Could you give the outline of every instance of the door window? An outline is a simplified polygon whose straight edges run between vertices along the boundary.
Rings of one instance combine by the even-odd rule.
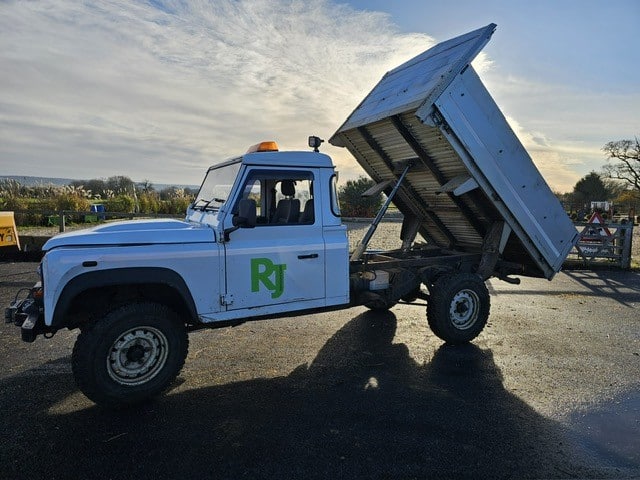
[[[315,214],[313,190],[313,172],[294,172],[262,171],[258,170],[250,174],[243,188],[242,198],[255,200],[257,209],[257,226],[290,225],[307,225],[315,223]]]

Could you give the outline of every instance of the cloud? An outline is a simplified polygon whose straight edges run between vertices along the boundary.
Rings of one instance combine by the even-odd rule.
[[[514,131],[529,153],[546,180],[554,190],[562,192],[571,191],[578,180],[592,171],[600,171],[606,160],[601,148],[608,141],[624,138],[633,138],[636,133],[632,128],[637,128],[637,112],[640,107],[640,93],[615,94],[605,91],[592,91],[575,88],[570,85],[558,85],[532,82],[514,75],[505,74],[503,68],[489,69],[483,76],[483,80]]]
[[[55,2],[0,2],[0,174],[35,175],[80,178],[105,177],[118,174],[161,183],[198,183],[208,165],[243,152],[248,146],[267,139],[277,140],[283,149],[306,149],[306,137],[312,133],[327,139],[386,72],[435,44],[428,35],[400,32],[385,13],[358,10],[329,0],[310,2],[299,0],[156,0],[141,2],[59,0]],[[482,52],[472,63],[552,188],[570,191],[578,178],[605,164],[600,148],[608,141],[637,136],[637,113],[640,108],[640,94],[616,94],[605,91],[579,91],[571,85],[552,85],[521,79],[506,65]],[[344,180],[362,172],[347,150],[324,144],[321,149],[333,157]]]
[[[151,1],[147,3],[61,0],[54,2],[5,2],[0,5],[0,62],[4,68],[0,80],[0,173],[80,178],[104,177],[118,174],[165,183],[198,183],[207,166],[239,153],[260,140],[276,139],[283,149],[306,149],[306,137],[312,133],[328,138],[386,71],[434,44],[427,35],[400,33],[385,14],[357,10],[327,1],[307,2],[295,0],[209,1]],[[347,151],[328,146],[322,149],[332,155],[347,177],[360,171]]]
[[[490,71],[494,68],[495,62],[484,52],[480,52],[475,59],[471,63],[474,69],[477,73],[481,75]]]

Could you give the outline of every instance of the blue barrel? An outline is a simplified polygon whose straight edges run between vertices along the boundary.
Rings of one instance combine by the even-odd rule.
[[[89,207],[91,212],[101,214],[97,216],[100,220],[104,220],[105,218],[104,211],[105,213],[105,208],[103,204],[93,204]]]

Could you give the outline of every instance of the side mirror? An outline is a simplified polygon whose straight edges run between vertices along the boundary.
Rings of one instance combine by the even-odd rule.
[[[257,209],[255,201],[250,199],[241,199],[238,205],[238,213],[232,217],[232,221],[233,225],[240,228],[251,228],[255,227],[257,220]]]
[[[238,205],[238,213],[232,217],[232,221],[233,227],[224,230],[224,238],[226,242],[230,240],[229,234],[240,228],[254,228],[257,222],[257,209],[255,201],[250,199],[241,199]]]

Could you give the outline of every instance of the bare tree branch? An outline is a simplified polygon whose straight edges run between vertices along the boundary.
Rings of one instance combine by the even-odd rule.
[[[607,156],[607,160],[611,162],[603,167],[604,175],[608,178],[621,180],[625,182],[635,190],[640,191],[640,143],[637,136],[634,141],[630,140],[622,140],[609,142],[604,145],[602,149]]]

